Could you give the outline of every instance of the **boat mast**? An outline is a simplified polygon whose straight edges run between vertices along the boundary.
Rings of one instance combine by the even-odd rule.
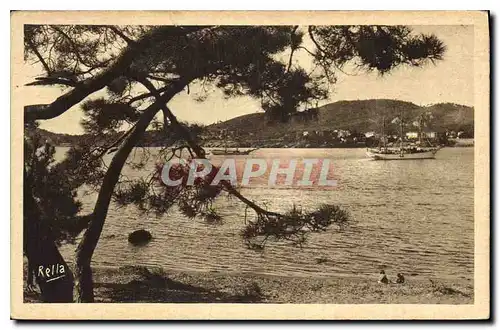
[[[422,131],[423,119],[423,115],[420,115],[419,118],[418,125],[419,133],[418,131],[418,136],[419,146],[422,147]]]
[[[224,152],[227,153],[228,138],[229,134],[228,135],[228,131],[226,128],[225,132],[224,145]]]
[[[403,154],[403,147],[404,149],[403,142],[403,115],[401,110],[400,115],[400,136],[401,140],[400,147],[400,152],[402,156]]]
[[[386,141],[385,130],[385,116],[383,116],[383,122],[382,135],[382,139],[384,151],[387,151]]]

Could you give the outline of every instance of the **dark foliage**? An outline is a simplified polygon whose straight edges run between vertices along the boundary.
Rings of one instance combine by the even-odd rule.
[[[24,165],[26,174],[25,185],[25,192],[31,192],[36,203],[36,207],[29,211],[37,210],[35,216],[25,217],[25,221],[31,221],[35,222],[42,221],[47,225],[56,243],[67,242],[72,242],[75,236],[85,228],[88,224],[88,218],[77,216],[81,208],[81,203],[76,199],[77,195],[76,187],[65,172],[60,170],[60,166],[54,161],[55,147],[41,140],[37,134],[32,134],[31,130],[27,129],[25,133],[24,148]]]
[[[291,241],[295,244],[300,245],[305,242],[307,233],[324,231],[332,225],[336,225],[340,228],[344,227],[350,219],[348,212],[338,206],[329,204],[324,204],[317,209],[309,212],[299,209],[294,206],[291,210],[284,214],[257,213],[255,219],[247,224],[241,233],[242,238],[247,242],[248,247],[257,250],[263,249],[269,238],[276,240],[287,240]]]
[[[400,26],[318,26],[309,28],[310,37],[315,43],[317,47],[315,58],[319,65],[330,65],[337,68],[341,68],[351,61],[360,68],[368,70],[377,70],[381,75],[402,64],[420,66],[429,61],[433,62],[442,59],[446,48],[444,44],[434,35],[414,35],[409,27]]]

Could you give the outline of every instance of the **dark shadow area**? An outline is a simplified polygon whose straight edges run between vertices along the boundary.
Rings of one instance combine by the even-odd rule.
[[[104,282],[97,280],[95,284],[94,291],[96,303],[188,303],[248,303],[263,302],[264,297],[259,286],[255,284],[242,288],[231,293],[184,283],[169,278],[163,273],[157,274],[144,267],[123,267],[122,269],[129,272],[134,272],[134,279],[124,283]],[[24,302],[40,302],[41,300],[39,291],[35,288],[32,290],[24,289]]]

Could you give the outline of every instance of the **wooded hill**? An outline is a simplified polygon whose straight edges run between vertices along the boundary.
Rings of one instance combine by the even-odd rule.
[[[292,119],[289,123],[269,123],[264,113],[256,113],[240,116],[221,123],[214,124],[206,127],[211,130],[217,130],[226,129],[230,131],[237,131],[242,134],[260,135],[258,136],[288,134],[301,131],[342,129],[360,133],[381,130],[384,116],[388,127],[392,119],[401,115],[407,122],[412,122],[423,112],[430,111],[434,117],[428,128],[436,131],[457,130],[473,131],[474,123],[474,108],[467,106],[450,103],[441,103],[423,107],[410,102],[386,99],[372,99],[370,100],[340,101],[319,107],[317,119],[306,121]]]
[[[264,113],[255,113],[241,116],[219,123],[207,126],[206,130],[213,132],[224,130],[235,132],[240,136],[245,136],[251,140],[256,138],[261,139],[265,138],[274,139],[307,131],[344,130],[361,133],[373,131],[380,132],[382,128],[383,118],[385,118],[387,129],[391,130],[391,120],[402,114],[404,119],[409,122],[414,121],[419,114],[430,110],[434,117],[428,129],[440,132],[448,130],[458,131],[462,130],[473,134],[474,126],[474,108],[467,106],[450,103],[440,103],[425,107],[419,106],[413,103],[397,100],[381,99],[373,100],[339,101],[325,105],[318,108],[317,118],[305,121],[293,118],[288,123],[274,122],[269,122]],[[83,136],[77,135],[59,134],[40,129],[41,134],[56,145],[76,143]],[[160,136],[156,137],[160,133],[147,131],[142,145],[158,146],[164,138]],[[392,130],[398,129],[392,126]]]

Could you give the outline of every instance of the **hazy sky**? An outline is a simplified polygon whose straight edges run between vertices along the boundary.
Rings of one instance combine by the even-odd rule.
[[[434,33],[446,44],[447,48],[444,59],[435,65],[430,64],[422,68],[401,67],[382,77],[374,73],[359,73],[355,75],[349,75],[339,72],[338,81],[331,91],[329,100],[320,102],[320,105],[340,100],[349,100],[381,98],[397,99],[412,102],[419,105],[424,105],[442,102],[450,102],[473,106],[473,60],[474,38],[473,26],[413,26],[414,32]],[[193,86],[190,95],[182,93],[173,98],[169,105],[179,119],[194,122],[208,124],[250,113],[260,111],[260,101],[247,97],[225,100],[219,91],[214,89],[204,103],[195,101],[197,87]],[[50,131],[73,134],[83,132],[80,126],[81,114],[78,104],[64,114],[54,119],[41,121],[41,127]],[[19,85],[14,88],[18,91],[13,95],[24,95],[27,104],[49,103],[62,94],[61,89],[49,87],[28,87]],[[26,82],[32,82],[33,78],[41,73],[40,68],[26,64],[23,74]],[[294,57],[297,62],[306,67],[310,65],[310,59],[303,50]]]

